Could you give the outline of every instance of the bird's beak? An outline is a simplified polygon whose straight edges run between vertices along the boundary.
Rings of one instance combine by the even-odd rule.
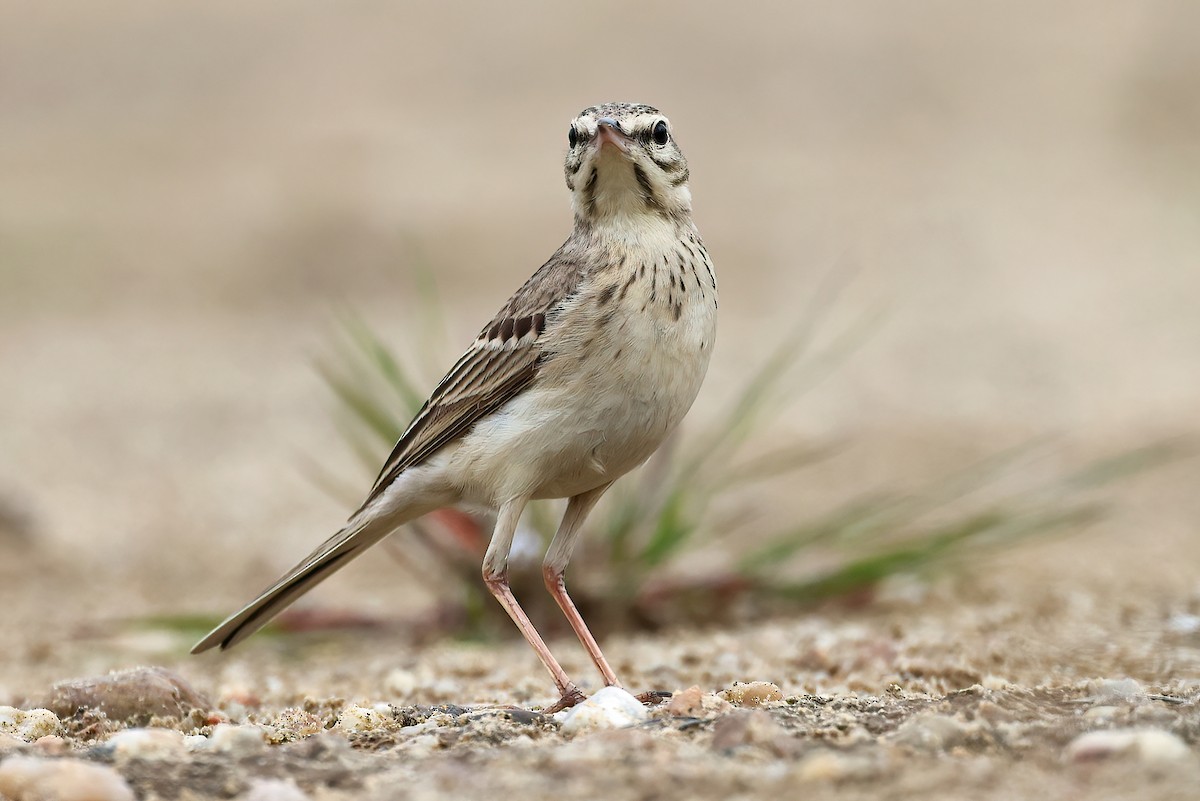
[[[595,146],[600,151],[606,144],[611,144],[624,154],[629,154],[630,137],[621,130],[620,123],[611,118],[606,117],[598,119]]]

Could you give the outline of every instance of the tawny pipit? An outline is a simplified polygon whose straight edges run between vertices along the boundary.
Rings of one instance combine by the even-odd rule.
[[[238,644],[299,597],[402,524],[435,509],[465,501],[498,509],[497,521],[483,563],[483,579],[549,670],[561,695],[557,708],[575,704],[584,697],[554,658],[512,594],[507,579],[507,561],[519,517],[530,499],[569,498],[567,509],[543,563],[544,581],[608,685],[620,684],[564,588],[564,573],[584,518],[614,481],[649,458],[689,409],[706,373],[716,329],[717,287],[711,262],[691,218],[689,170],[666,117],[646,105],[611,103],[585,109],[570,125],[565,171],[574,206],[573,232],[556,253],[511,297],[442,380],[397,443],[365,502],[340,530],[250,604],[225,621],[193,648],[193,653]]]

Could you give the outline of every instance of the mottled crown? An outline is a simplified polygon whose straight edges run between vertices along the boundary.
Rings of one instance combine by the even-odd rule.
[[[641,114],[655,115],[662,114],[659,110],[648,105],[631,103],[610,102],[586,108],[580,112],[578,116],[591,116],[596,118],[607,117],[618,119]]]

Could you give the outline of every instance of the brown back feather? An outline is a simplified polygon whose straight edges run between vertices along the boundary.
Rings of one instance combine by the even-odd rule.
[[[585,274],[576,260],[567,257],[569,241],[521,287],[482,330],[474,343],[440,382],[393,448],[360,511],[372,502],[405,470],[426,460],[442,448],[464,435],[482,418],[498,409],[529,386],[537,375],[543,354],[542,335],[561,307],[577,290]]]

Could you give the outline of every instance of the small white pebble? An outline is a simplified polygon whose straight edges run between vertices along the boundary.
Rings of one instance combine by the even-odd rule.
[[[239,755],[258,753],[265,749],[267,742],[265,730],[260,727],[253,725],[218,724],[214,729],[210,741],[210,748],[219,753],[231,753]]]
[[[0,708],[0,732],[14,735],[28,742],[32,742],[42,737],[59,734],[61,730],[61,724],[57,716],[49,710],[45,709],[24,710],[6,706]]]
[[[581,732],[618,728],[634,725],[647,719],[649,714],[643,704],[627,691],[619,687],[609,686],[597,691],[594,695],[567,711],[562,721],[562,732],[569,734],[577,734]]]
[[[1075,738],[1066,748],[1065,757],[1072,762],[1088,762],[1120,756],[1131,756],[1142,762],[1150,764],[1161,764],[1184,760],[1190,758],[1190,750],[1184,741],[1172,733],[1156,729],[1114,729],[1110,730],[1088,732]]]
[[[258,779],[253,781],[248,791],[238,801],[309,801],[309,796],[297,787],[293,780],[267,779]]]
[[[115,758],[119,761],[134,759],[170,759],[181,755],[185,750],[183,735],[178,731],[162,728],[131,728],[117,732],[107,742],[112,747]]]
[[[342,711],[335,726],[344,732],[354,734],[386,730],[389,719],[373,708],[351,705]]]
[[[26,712],[24,720],[19,723],[17,735],[32,741],[43,737],[58,734],[61,730],[61,724],[57,716],[48,709],[34,709]]]
[[[198,734],[186,735],[183,739],[184,745],[187,750],[192,752],[206,750],[210,747],[210,742],[208,737]]]
[[[125,779],[112,768],[70,758],[42,759],[17,755],[7,758],[0,766],[0,797],[23,801],[134,801],[135,796]]]

